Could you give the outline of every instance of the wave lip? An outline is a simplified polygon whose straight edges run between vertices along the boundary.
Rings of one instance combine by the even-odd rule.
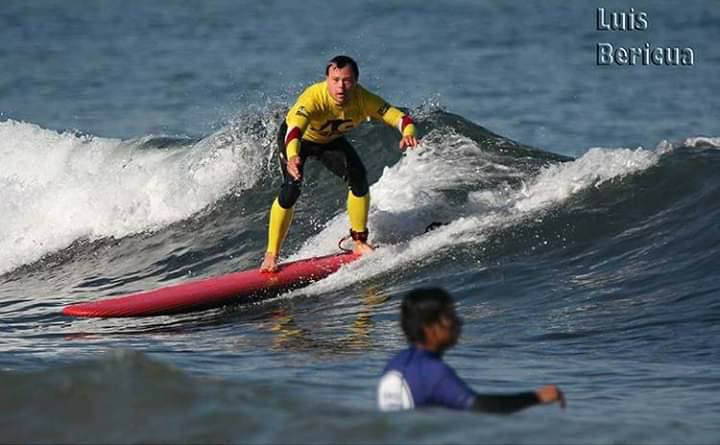
[[[635,150],[625,149],[614,149],[592,148],[576,160],[568,163],[552,165],[546,168],[518,193],[520,197],[515,203],[514,207],[519,211],[525,212],[541,208],[564,200],[576,193],[589,187],[598,187],[607,181],[624,177],[631,174],[645,170],[658,162],[660,156],[659,152],[646,150],[639,148]]]

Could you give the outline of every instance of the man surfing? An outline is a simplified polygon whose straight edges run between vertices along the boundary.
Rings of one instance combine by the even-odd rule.
[[[293,207],[301,192],[304,162],[309,158],[319,159],[327,169],[344,180],[348,186],[347,208],[350,221],[350,235],[354,242],[353,252],[361,255],[374,250],[368,243],[367,219],[370,199],[365,167],[356,151],[343,135],[369,119],[380,120],[391,126],[398,128],[402,135],[399,145],[401,150],[417,147],[416,131],[412,118],[358,84],[359,70],[357,64],[352,58],[340,55],[330,60],[326,67],[326,79],[312,85],[305,90],[290,109],[278,132],[278,144],[283,181],[278,197],[274,200],[270,212],[267,249],[261,267],[262,272],[276,272],[279,252],[288,231],[293,215]]]

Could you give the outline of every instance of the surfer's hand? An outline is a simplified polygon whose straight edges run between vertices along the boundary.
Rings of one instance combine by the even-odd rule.
[[[558,402],[563,410],[566,406],[565,398],[562,392],[554,385],[548,385],[540,388],[535,392],[538,398],[541,403],[546,404]]]
[[[291,177],[295,180],[299,180],[301,177],[300,168],[301,160],[299,156],[294,156],[289,158],[287,162],[287,170]]]
[[[399,144],[400,150],[404,150],[407,148],[415,148],[418,144],[418,142],[415,136],[404,136],[401,140]]]

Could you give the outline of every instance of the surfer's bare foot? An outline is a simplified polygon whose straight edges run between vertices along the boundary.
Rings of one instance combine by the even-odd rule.
[[[277,263],[277,255],[268,252],[266,253],[260,269],[261,272],[265,272],[272,273],[277,272],[278,268]]]
[[[373,252],[374,248],[368,244],[364,242],[356,240],[354,243],[353,253],[357,255],[362,255]]]

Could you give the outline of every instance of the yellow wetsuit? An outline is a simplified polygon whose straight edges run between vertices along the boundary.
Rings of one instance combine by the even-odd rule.
[[[358,84],[353,88],[350,100],[345,105],[337,105],[329,93],[327,82],[323,81],[310,86],[302,93],[293,107],[289,110],[286,120],[288,131],[285,139],[287,159],[299,154],[300,148],[300,136],[305,140],[323,144],[337,138],[370,119],[382,120],[389,125],[398,127],[404,136],[415,135],[415,128],[411,120],[404,113],[388,104],[380,97],[371,93]]]
[[[289,110],[282,129],[286,130],[281,146],[282,154],[285,160],[299,155],[304,162],[303,142],[309,146],[331,146],[346,133],[369,119],[381,120],[391,126],[395,127],[405,136],[415,136],[415,127],[411,118],[376,95],[368,91],[359,84],[354,85],[349,100],[341,105],[337,104],[328,91],[327,81],[322,81],[308,87]],[[270,214],[267,253],[277,255],[288,230],[293,214],[293,205],[299,194],[299,181],[285,181],[284,187],[296,187],[296,191],[282,201],[283,192],[273,203]],[[366,232],[366,225],[369,206],[369,194],[366,190],[361,196],[356,195],[351,188],[348,194],[348,213],[350,218],[351,228],[354,232]],[[344,145],[350,146],[343,138]],[[363,177],[365,168],[361,167]],[[350,151],[354,155],[354,150],[350,147]]]

